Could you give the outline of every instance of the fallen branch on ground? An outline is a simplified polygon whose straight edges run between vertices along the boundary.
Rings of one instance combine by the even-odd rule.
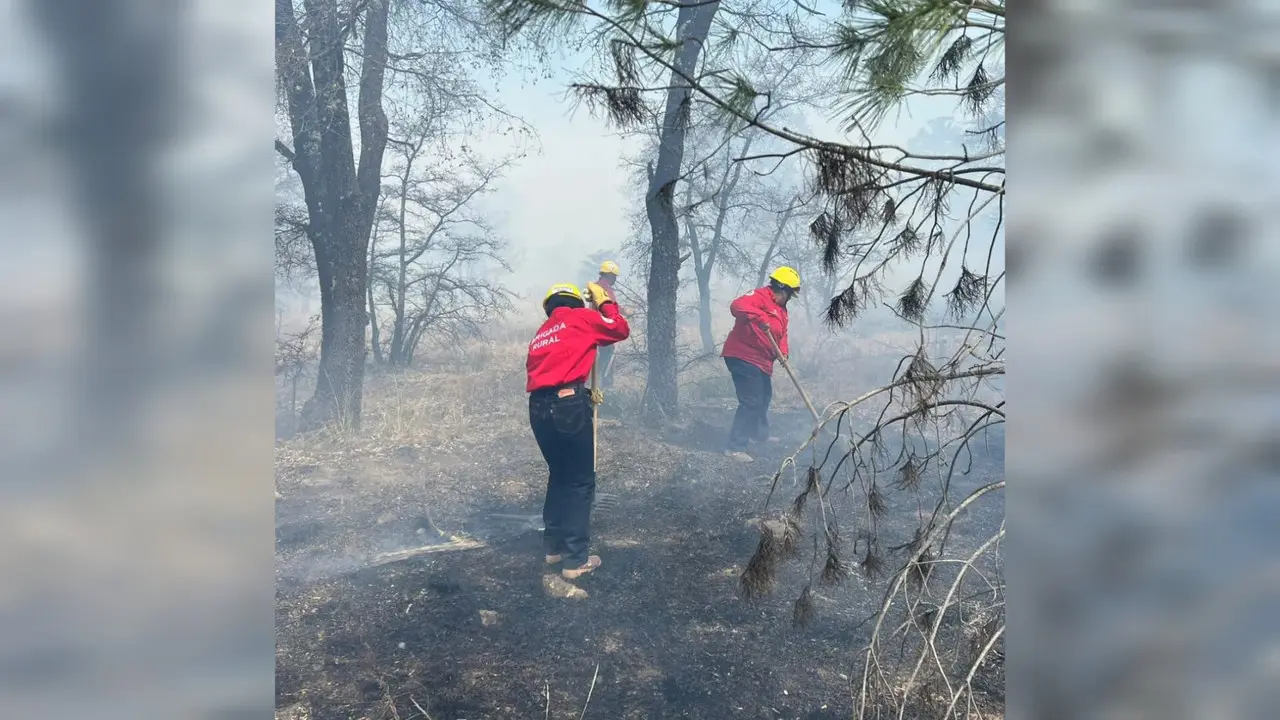
[[[370,562],[371,566],[377,566],[400,561],[427,554],[475,549],[487,546],[484,542],[455,536],[450,542],[425,546],[379,554]]]

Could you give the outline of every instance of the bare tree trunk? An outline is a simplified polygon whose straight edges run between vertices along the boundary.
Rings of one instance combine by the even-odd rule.
[[[374,357],[375,365],[382,366],[385,362],[380,343],[380,335],[374,295],[374,284],[371,279],[367,283],[368,309],[370,321],[370,343]],[[371,273],[374,266],[374,257],[377,245],[376,240],[376,226],[373,230],[374,236],[371,240],[369,248],[369,268]]]
[[[393,296],[393,312],[394,316],[391,341],[389,351],[389,364],[394,367],[404,367],[404,354],[408,332],[408,319],[406,313],[405,295],[407,291],[406,284],[401,280],[396,286]],[[400,274],[403,278],[404,273],[403,266],[405,261],[401,260],[401,269]]]
[[[426,314],[415,317],[413,326],[407,336],[405,351],[405,367],[407,367],[412,363],[419,345],[429,324],[425,315]]]
[[[704,253],[697,230],[692,210],[693,202],[691,185],[686,184],[685,195],[686,213],[684,217],[686,235],[694,265],[694,272],[697,285],[699,303],[698,307],[700,337],[704,353],[709,354],[714,352],[715,344],[711,330],[710,271],[709,253]]]
[[[292,160],[302,182],[308,211],[309,235],[315,252],[322,302],[321,356],[315,393],[303,407],[302,429],[309,430],[337,421],[359,430],[364,368],[366,356],[368,245],[379,193],[381,165],[387,138],[387,120],[381,104],[387,54],[388,0],[371,0],[366,4],[358,108],[361,153],[356,167],[347,100],[344,39],[336,0],[305,0],[309,35],[303,40],[291,0],[276,0],[277,67],[286,88],[295,146]]]
[[[697,233],[697,229],[691,216],[686,216],[686,231],[690,246],[690,254],[694,260],[694,271],[698,293],[699,329],[703,351],[707,354],[715,353],[715,343],[711,327],[711,305],[710,282],[712,271],[711,260],[703,253]]]
[[[710,282],[718,255],[724,240],[723,230],[732,199],[741,176],[743,164],[734,162],[732,153],[727,153],[726,158],[726,167],[721,183],[721,190],[716,197],[717,214],[710,244],[705,254],[695,268],[699,297],[699,324],[704,354],[715,354],[715,341],[712,331],[712,319]],[[752,145],[752,136],[748,135],[743,145],[737,154],[744,157]]]
[[[402,367],[404,353],[406,333],[406,320],[403,315],[397,313],[393,322],[393,333],[389,351],[389,365],[396,367]]]
[[[703,273],[697,273],[696,277],[699,296],[699,328],[704,354],[714,354],[716,350],[715,339],[712,330],[712,314],[710,284],[710,271]]]
[[[408,256],[407,225],[407,198],[413,163],[417,153],[410,143],[401,144],[411,149],[405,153],[406,163],[404,171],[400,176],[401,184],[397,220],[399,241],[398,256],[396,306],[396,319],[392,343],[391,362],[398,367],[407,367],[409,363],[406,310],[408,286],[408,267],[411,261]]]
[[[652,233],[650,268],[647,294],[646,339],[648,346],[648,388],[645,411],[652,418],[678,416],[677,342],[677,301],[680,262],[679,232],[674,209],[674,195],[683,159],[685,138],[691,103],[691,89],[687,81],[673,72],[660,134],[657,162],[650,173],[646,201],[646,210]],[[698,0],[682,0],[677,22],[677,33],[681,46],[676,56],[674,66],[684,77],[694,77],[700,53],[719,6],[718,2],[703,3]]]
[[[771,239],[770,244],[763,257],[759,266],[756,287],[761,287],[766,284],[769,272],[769,268],[776,254],[780,239],[794,210],[794,205],[786,209],[781,215],[776,229]]]

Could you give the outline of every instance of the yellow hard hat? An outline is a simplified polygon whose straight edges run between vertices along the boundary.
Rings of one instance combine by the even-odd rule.
[[[801,287],[801,283],[799,273],[793,268],[787,266],[783,266],[778,268],[770,275],[770,279],[798,293]]]
[[[616,262],[609,260],[603,262],[600,267],[600,274],[607,274],[620,275],[620,268]]]
[[[543,306],[545,307],[547,302],[553,297],[558,295],[562,295],[571,297],[580,301],[584,300],[582,294],[578,287],[572,284],[563,283],[554,285],[550,288],[543,300]]]

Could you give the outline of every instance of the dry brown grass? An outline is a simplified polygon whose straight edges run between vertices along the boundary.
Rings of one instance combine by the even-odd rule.
[[[371,373],[366,379],[361,433],[336,429],[295,437],[276,445],[276,473],[318,466],[346,466],[359,459],[384,458],[411,450],[432,454],[453,455],[482,451],[496,438],[527,431],[526,399],[524,394],[523,343],[466,343],[455,352],[423,361],[429,369]]]
[[[434,455],[457,456],[486,452],[500,438],[528,435],[524,366],[526,341],[536,328],[510,325],[496,328],[490,341],[473,341],[420,353],[417,367],[403,371],[371,371],[366,378],[361,432],[324,431],[281,441],[276,448],[277,476],[320,466],[335,470],[353,466],[363,460],[390,457],[410,450]],[[885,334],[865,338],[852,334],[836,337],[799,330],[792,336],[792,354],[799,379],[820,410],[828,404],[867,390],[890,376],[900,358],[911,353],[912,336]],[[681,403],[688,408],[731,409],[736,405],[732,381],[717,355],[684,362],[680,378]],[[615,361],[615,384],[606,394],[605,416],[634,416],[642,410],[647,377],[639,353],[623,347]],[[774,408],[779,411],[805,411],[802,398],[780,367],[774,374]],[[687,347],[697,347],[697,329],[683,328],[680,340]],[[300,387],[299,398],[308,397],[312,387]],[[638,344],[643,342],[642,327],[633,336]]]

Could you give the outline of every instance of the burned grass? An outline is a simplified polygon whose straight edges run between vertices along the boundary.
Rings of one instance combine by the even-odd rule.
[[[571,601],[546,591],[537,531],[488,519],[500,511],[535,510],[536,487],[515,507],[486,496],[432,513],[440,524],[488,541],[484,548],[423,556],[375,568],[352,561],[339,572],[320,573],[304,566],[317,556],[286,552],[281,560],[278,599],[278,707],[306,705],[312,719],[421,717],[414,701],[436,718],[544,717],[578,717],[596,666],[600,668],[591,703],[593,717],[708,717],[847,716],[852,704],[848,689],[838,675],[816,673],[814,667],[848,667],[852,614],[841,611],[835,598],[811,597],[811,605],[826,605],[803,636],[791,629],[787,598],[748,604],[734,596],[739,564],[749,553],[754,530],[746,524],[762,490],[740,469],[657,445],[633,447],[606,435],[622,463],[605,460],[601,488],[619,496],[619,506],[596,515],[597,548],[606,564],[592,576],[575,582],[589,597]],[[430,503],[425,487],[414,498],[406,488],[348,500],[347,511],[364,508],[366,525],[311,535],[310,542],[326,543],[332,556],[352,552],[351,536],[393,533],[408,545],[421,540],[412,519],[423,514],[412,507]],[[308,503],[325,513],[326,492],[284,488],[286,514],[300,519]],[[396,502],[409,522],[377,524],[377,509]]]
[[[691,408],[681,427],[655,435],[627,418],[625,385],[607,399],[606,413],[619,421],[601,428],[599,493],[610,496],[594,516],[595,549],[605,560],[599,572],[573,583],[587,595],[572,599],[549,590],[537,529],[546,471],[526,426],[519,378],[489,378],[463,372],[376,380],[366,398],[374,424],[360,439],[297,438],[278,447],[277,704],[280,715],[315,720],[445,718],[579,717],[590,694],[587,716],[605,718],[849,717],[870,616],[882,592],[842,559],[839,536],[817,532],[816,563],[807,559],[815,530],[799,526],[789,506],[761,517],[761,505],[782,456],[804,436],[804,421],[788,425],[786,404],[777,415],[783,440],[753,465],[736,464],[718,453],[731,411],[709,402]],[[801,596],[760,592],[745,600],[738,593],[763,532],[769,534],[777,587],[804,587]],[[466,546],[375,564],[386,553],[454,541]],[[779,490],[794,498],[817,482],[801,472],[781,479]],[[890,503],[885,524],[901,510]],[[801,553],[805,561],[781,563]]]

